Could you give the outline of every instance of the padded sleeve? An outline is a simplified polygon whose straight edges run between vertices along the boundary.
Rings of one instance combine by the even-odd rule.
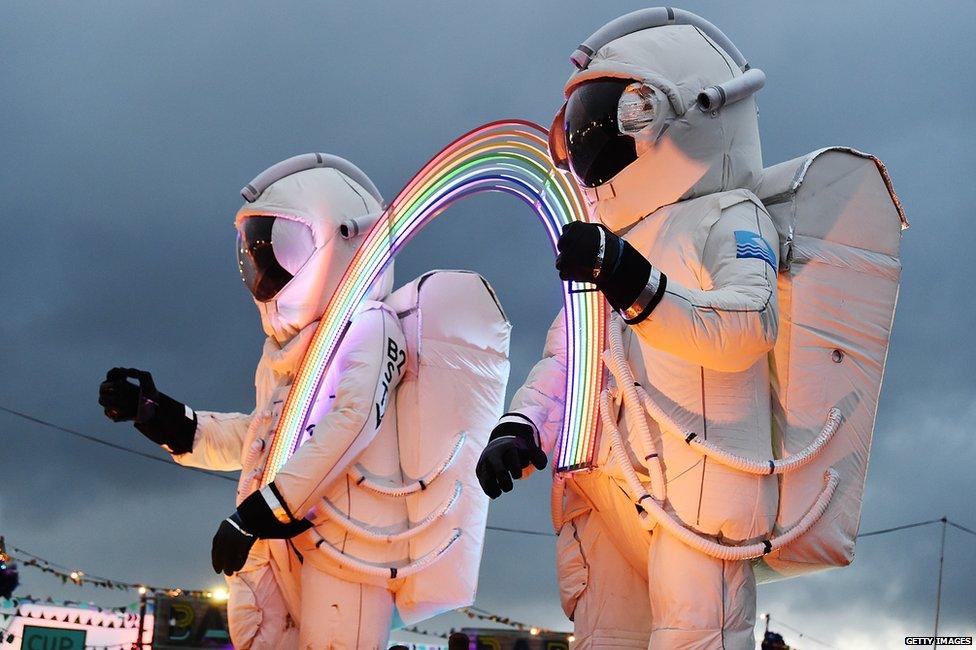
[[[191,452],[172,456],[174,461],[181,465],[219,471],[233,471],[241,469],[243,444],[253,415],[238,413],[225,413],[196,411],[197,425]]]
[[[725,209],[710,229],[704,244],[701,282],[709,289],[684,287],[669,278],[663,298],[646,319],[632,326],[640,338],[651,346],[712,370],[734,372],[747,369],[771,350],[775,343],[778,327],[778,312],[776,287],[778,236],[772,221],[763,209],[751,202],[741,202]]]
[[[361,312],[354,317],[333,361],[339,378],[332,407],[316,424],[314,436],[300,447],[276,475],[274,482],[292,516],[300,520],[324,495],[332,483],[346,472],[349,466],[374,438],[382,423],[389,397],[394,391],[401,378],[403,368],[399,351],[405,349],[404,337],[395,316],[385,307]]]

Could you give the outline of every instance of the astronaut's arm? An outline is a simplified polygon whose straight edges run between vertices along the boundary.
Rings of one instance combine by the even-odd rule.
[[[108,418],[116,422],[131,421],[139,432],[171,454],[177,463],[198,468],[226,471],[240,470],[241,466],[241,453],[251,416],[239,413],[194,412],[190,407],[157,389],[151,373],[141,369],[116,367],[109,370],[99,388],[99,402]]]
[[[221,471],[229,471],[240,470],[245,438],[252,418],[251,414],[196,411],[194,415],[196,420],[196,428],[193,438],[192,449],[184,453],[171,453],[174,461],[185,466]]]
[[[537,439],[537,443],[548,456],[556,445],[563,419],[567,365],[566,335],[564,310],[560,310],[548,332],[542,358],[535,364],[524,383],[514,395],[508,412],[500,421],[527,421],[532,425]]]
[[[273,482],[274,489],[280,497],[280,505],[289,520],[301,520],[324,495],[332,483],[346,472],[349,466],[374,438],[380,427],[388,402],[402,375],[405,358],[405,342],[395,316],[384,307],[360,312],[354,317],[334,359],[339,378],[334,397],[321,395],[319,399],[333,399],[332,407],[315,425],[312,437],[296,451],[278,472]]]
[[[778,235],[768,215],[752,202],[743,202],[726,209],[708,233],[703,252],[703,282],[712,285],[709,290],[693,289],[668,279],[656,269],[651,270],[643,296],[653,296],[660,291],[660,299],[647,311],[639,298],[631,308],[622,310],[626,320],[641,339],[651,346],[712,370],[732,372],[745,370],[765,355],[775,344],[778,326],[776,275]]]

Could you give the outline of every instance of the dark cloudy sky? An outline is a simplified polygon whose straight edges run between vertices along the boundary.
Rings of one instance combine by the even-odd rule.
[[[159,452],[130,427],[107,423],[96,403],[96,388],[106,368],[121,364],[151,369],[161,389],[201,409],[247,410],[253,405],[252,378],[262,339],[256,312],[236,273],[232,219],[243,183],[270,164],[298,152],[327,151],[354,159],[389,197],[440,147],[472,126],[501,117],[522,117],[548,124],[570,69],[567,57],[578,42],[611,18],[644,5],[633,2],[495,2],[473,3],[199,3],[5,2],[0,5],[0,213],[3,222],[0,325],[0,403],[147,452]],[[769,78],[759,98],[765,161],[770,165],[826,145],[846,144],[877,154],[887,163],[913,226],[903,239],[904,277],[867,485],[862,531],[942,516],[976,528],[974,306],[970,263],[974,249],[974,40],[976,5],[968,2],[692,3],[683,6],[715,21]],[[0,532],[18,546],[70,566],[121,579],[206,588],[218,583],[208,564],[211,533],[233,505],[232,484],[102,448],[0,413]],[[836,647],[900,647],[906,634],[929,634],[934,616],[939,528],[932,526],[862,540],[852,568],[760,588],[760,610]],[[514,324],[512,385],[517,387],[536,358],[560,296],[541,230],[519,202],[503,197],[479,197],[457,207],[419,237],[397,260],[400,283],[433,266],[480,270],[494,283]],[[568,630],[558,605],[551,540],[489,531],[478,606],[530,622]],[[976,538],[950,528],[947,536],[942,616],[944,631],[976,635]],[[491,523],[544,530],[549,526],[547,484],[542,475],[492,506]],[[122,605],[126,595],[61,584],[25,567],[22,592]],[[428,623],[435,630],[467,621],[455,615]],[[817,647],[816,642],[783,629],[797,647]]]

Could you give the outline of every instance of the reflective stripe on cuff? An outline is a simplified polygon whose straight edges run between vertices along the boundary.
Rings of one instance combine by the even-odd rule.
[[[510,423],[528,424],[532,428],[535,445],[542,449],[541,440],[541,436],[538,428],[535,424],[529,417],[517,412],[507,412],[499,420],[497,424]]]
[[[621,312],[627,324],[635,324],[644,320],[653,310],[664,296],[668,277],[653,266],[650,271],[648,281],[632,305]]]
[[[593,271],[593,278],[595,279],[599,278],[605,257],[606,243],[606,236],[602,228],[598,228],[599,238],[599,244],[597,256]]]
[[[224,520],[231,524],[238,532],[247,537],[253,538],[255,536],[242,528],[242,527],[230,517],[229,517]]]
[[[260,490],[261,495],[265,501],[274,516],[280,523],[289,524],[295,521],[286,507],[282,503],[269,484]]]

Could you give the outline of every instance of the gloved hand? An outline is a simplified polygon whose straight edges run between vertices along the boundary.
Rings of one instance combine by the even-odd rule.
[[[524,469],[531,464],[537,469],[544,469],[547,465],[547,458],[543,450],[537,445],[533,426],[525,422],[503,421],[494,428],[476,466],[476,474],[483,490],[490,498],[495,499],[503,493],[513,490],[513,479],[520,479]]]
[[[136,419],[140,402],[140,397],[144,383],[152,386],[152,390],[156,392],[150,373],[130,368],[112,368],[108,372],[104,381],[99,386],[99,403],[104,409],[106,416],[115,422],[127,421]],[[138,380],[141,376],[146,379],[145,383],[141,379],[139,387],[125,380],[128,376]]]
[[[249,553],[257,538],[254,534],[247,531],[238,513],[237,511],[222,521],[212,541],[212,566],[217,574],[223,573],[229,576],[243,568]]]
[[[564,227],[557,245],[559,252],[556,259],[556,267],[562,280],[594,283],[614,309],[625,310],[632,308],[645,290],[652,276],[652,266],[634,247],[601,224],[573,222]],[[628,322],[637,322],[647,316],[663,295],[667,277],[655,270],[655,278],[660,277],[660,281],[638,310],[639,319],[628,318]]]
[[[243,568],[252,547],[258,539],[288,539],[308,530],[312,523],[304,519],[295,520],[283,507],[281,516],[287,521],[280,520],[268,502],[269,497],[279,505],[285,503],[273,482],[266,487],[249,495],[229,517],[222,521],[212,541],[212,565],[216,573],[223,573],[229,576]]]
[[[183,404],[158,391],[149,372],[133,368],[111,368],[99,388],[99,402],[108,418],[116,422],[133,420],[136,428],[152,441],[175,454],[187,453],[192,450],[196,427],[196,415]],[[138,386],[129,382],[128,378],[137,379]]]

